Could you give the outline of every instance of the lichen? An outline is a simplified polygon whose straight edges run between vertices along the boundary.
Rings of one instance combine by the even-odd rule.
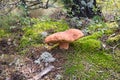
[[[51,63],[49,62],[54,62],[55,60],[55,59],[51,54],[51,53],[45,51],[45,52],[42,53],[38,59],[34,61],[35,63],[40,64],[42,62]]]

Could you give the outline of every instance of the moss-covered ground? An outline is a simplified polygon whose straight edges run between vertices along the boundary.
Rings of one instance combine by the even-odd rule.
[[[115,55],[118,54],[120,54],[118,51],[118,53],[114,53],[110,52],[109,53],[105,50],[103,49],[102,45],[102,41],[100,39],[104,34],[97,33],[97,34],[101,34],[99,35],[95,35],[96,33],[95,33],[89,36],[83,37],[83,38],[76,41],[71,44],[71,45],[74,49],[74,51],[72,52],[68,52],[67,54],[68,62],[65,67],[66,67],[66,71],[65,72],[68,77],[69,75],[68,80],[73,80],[74,76],[75,78],[76,76],[77,80],[107,80],[107,79],[109,80],[120,79],[120,73],[119,75],[120,70],[120,66],[119,62],[120,60],[120,56]]]
[[[64,57],[66,60],[65,64],[61,63],[63,66],[64,72],[62,73],[63,75],[63,80],[120,80],[120,26],[115,22],[104,22],[96,16],[96,17],[92,19],[97,21],[97,22],[93,24],[91,24],[85,28],[88,33],[89,34],[77,40],[72,43],[70,43],[70,49],[65,51],[62,51],[61,53]],[[22,54],[26,54],[29,52],[29,48],[32,47],[39,47],[39,48],[43,47],[47,48],[49,47],[48,45],[44,43],[44,38],[41,33],[44,32],[48,32],[48,36],[49,35],[53,33],[67,30],[69,28],[68,24],[64,21],[63,20],[55,21],[50,20],[42,21],[38,19],[31,19],[32,25],[22,25],[22,27],[21,27],[19,32],[15,26],[12,30],[14,31],[7,30],[3,28],[5,26],[10,27],[9,25],[10,23],[6,25],[7,21],[3,22],[2,28],[0,28],[0,54],[5,54],[10,53],[8,54],[16,53],[21,55]],[[120,6],[119,3],[112,4],[114,3],[112,2],[116,0],[112,0],[108,2],[105,2],[106,5],[109,4],[108,6],[104,6],[102,12],[104,13],[106,10],[111,11],[111,9],[113,9],[110,5],[115,6],[114,8],[116,9],[117,8]],[[52,51],[53,49],[56,53],[57,52],[60,50],[56,51],[56,47],[53,46]],[[102,0],[98,0],[99,4],[103,5],[102,4]],[[16,50],[14,51],[12,53],[12,50]],[[8,22],[10,22],[9,19]],[[3,21],[2,19],[1,22]],[[0,73],[1,75],[1,71]]]
[[[120,63],[119,65],[120,58],[119,53],[120,55],[120,35],[119,37],[120,32],[118,31],[119,27],[115,22],[111,23],[99,22],[100,23],[93,24],[88,26],[88,30],[90,33],[90,35],[85,36],[82,38],[72,43],[71,42],[71,47],[75,49],[71,52],[66,53],[67,55],[68,60],[65,66],[66,70],[65,71],[66,78],[69,80],[74,80],[72,79],[76,78],[76,80],[115,80],[113,79],[119,80],[120,78]]]
[[[115,46],[117,42],[118,45],[120,40],[119,32],[115,32],[118,28],[117,24],[113,23],[95,23],[97,24],[93,24],[89,25],[87,30],[88,30],[90,34],[70,44],[70,47],[73,49],[62,53],[67,60],[65,64],[64,65],[64,79],[67,80],[74,80],[76,77],[76,80],[116,80],[114,79],[119,80],[120,78],[120,62],[119,64],[120,58],[120,48],[119,44],[114,51],[115,51],[113,54],[111,49],[108,49],[110,47],[107,45],[111,44],[115,44],[110,46]],[[19,41],[17,48],[18,52],[19,50],[18,54],[24,54],[29,50],[28,47],[33,46],[46,46],[45,42],[44,44],[44,39],[41,34],[43,32],[49,32],[49,35],[56,32],[63,31],[69,29],[69,27],[65,21],[41,21],[37,19],[32,19],[33,25],[31,26],[26,26],[22,28],[23,34]],[[7,32],[6,30],[2,29],[0,31],[0,39],[4,38],[5,37],[10,38],[10,35],[14,35],[14,33]],[[108,37],[115,33],[118,34],[113,37]],[[107,38],[108,39],[104,39],[103,36],[106,36]],[[107,44],[106,45],[106,47],[103,46],[103,43]],[[53,49],[55,49],[54,47]],[[114,42],[116,43],[113,43]],[[111,50],[111,53],[110,51]]]

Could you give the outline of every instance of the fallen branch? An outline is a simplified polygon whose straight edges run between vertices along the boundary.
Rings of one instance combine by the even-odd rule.
[[[54,67],[55,66],[49,66],[47,67],[38,74],[32,78],[30,79],[27,80],[37,80],[41,79],[44,75],[48,74]]]

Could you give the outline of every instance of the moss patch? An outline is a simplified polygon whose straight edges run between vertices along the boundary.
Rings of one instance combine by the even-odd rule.
[[[113,37],[108,38],[107,42],[108,44],[115,43],[119,43],[120,41],[120,34],[117,35]]]
[[[93,52],[94,54],[89,53],[91,52],[84,52],[84,53],[79,51],[79,52],[74,51],[76,52],[72,53],[68,53],[70,54],[66,57],[68,57],[68,61],[70,61],[65,65],[67,65],[66,68],[66,75],[69,76],[69,80],[73,78],[73,77],[70,76],[77,76],[75,77],[79,80],[101,80],[111,78],[113,77],[111,76],[113,72],[118,74],[120,69],[119,64],[117,64],[115,60],[112,56],[113,55],[107,54],[106,53],[102,51],[97,52]],[[109,71],[112,70],[112,72]],[[116,76],[115,74],[114,76]]]
[[[108,28],[109,30],[108,32],[106,28],[103,33],[102,31],[97,31],[91,35],[87,36],[84,37],[72,43],[71,45],[74,49],[75,50],[71,53],[72,52],[68,53],[67,52],[68,61],[66,65],[66,72],[65,72],[68,78],[68,76],[69,76],[68,80],[72,80],[74,75],[77,79],[78,80],[101,80],[110,79],[114,79],[113,76],[117,78],[115,79],[119,79],[120,78],[116,75],[119,75],[120,67],[118,62],[120,58],[118,57],[113,57],[113,55],[109,54],[105,51],[101,49],[102,45],[102,42],[98,39],[100,38],[104,35],[112,35],[110,34],[114,32],[114,30],[110,28]]]
[[[20,48],[25,48],[23,47],[29,46],[33,44],[43,44],[43,38],[41,34],[42,32],[51,30],[51,29],[55,31],[53,32],[63,31],[69,28],[66,22],[64,21],[56,21],[58,22],[50,21],[40,21],[37,19],[32,19],[32,20],[34,24],[34,25],[30,27],[30,26],[23,28],[24,34],[20,42]]]
[[[92,52],[96,50],[99,50],[101,47],[101,42],[98,40],[93,39],[89,39],[84,41],[80,40],[79,40],[73,43],[74,49],[78,51],[83,51],[88,52],[86,51],[90,52],[88,51]]]
[[[4,29],[0,29],[0,38],[5,37],[7,37],[11,34],[9,33],[5,30]]]
[[[98,40],[102,35],[102,33],[98,32],[99,33],[95,33],[89,36],[84,37],[72,43],[73,48],[77,51],[80,51],[91,52],[101,49],[101,42],[102,41]]]

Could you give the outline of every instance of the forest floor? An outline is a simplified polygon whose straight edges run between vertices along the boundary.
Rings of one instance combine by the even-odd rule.
[[[25,54],[22,54],[22,51],[18,51],[17,48],[18,46],[19,48],[19,41],[18,37],[21,38],[19,35],[23,33],[21,30],[15,29],[13,30],[12,31],[12,35],[9,36],[9,39],[8,37],[0,38],[0,80],[35,80],[34,79],[35,76],[38,76],[38,79],[35,79],[36,80],[56,80],[54,79],[58,80],[63,76],[61,76],[63,73],[63,66],[67,60],[64,53],[66,52],[66,51],[58,49],[58,48],[51,50],[49,50],[43,46],[31,46],[26,48]],[[47,52],[53,56],[56,60],[53,62],[47,62],[41,61],[40,64],[35,63],[35,59],[36,60],[45,52]],[[52,65],[53,69],[49,71],[49,69]],[[17,30],[17,34],[15,36],[14,32],[15,34]],[[48,69],[48,72],[46,72],[47,70],[45,69]],[[40,75],[43,74],[42,76]],[[24,50],[23,51],[24,53]]]
[[[120,78],[120,62],[119,64],[120,58],[120,31],[119,26],[117,26],[113,23],[112,25],[110,22],[109,26],[107,23],[97,23],[89,26],[89,34],[88,34],[82,38],[70,44],[70,48],[67,50],[62,50],[60,49],[56,46],[50,46],[50,47],[44,43],[44,38],[41,37],[45,35],[39,35],[43,32],[46,32],[50,34],[57,32],[66,30],[68,29],[67,24],[59,21],[57,22],[52,21],[42,22],[38,20],[35,20],[33,27],[26,27],[18,28],[20,27],[13,28],[8,31],[5,30],[1,28],[0,47],[0,80],[62,80],[87,80],[85,79],[92,80],[119,80]],[[41,58],[41,56],[46,52],[48,53],[47,57],[45,54],[44,56],[48,58],[48,62],[46,58],[39,59]],[[49,61],[49,57],[53,57],[51,58],[56,60],[53,61]],[[61,26],[65,26],[64,28]]]
[[[11,15],[0,17],[0,80],[120,80],[120,18],[117,22],[116,18],[119,18],[120,10],[120,9],[118,9],[120,6],[119,0],[113,0],[109,1],[101,0],[96,1],[102,6],[102,11],[103,15],[102,17],[98,16],[93,17],[95,18],[89,19],[82,19],[80,20],[75,17],[68,19],[63,16],[62,16],[64,20],[62,20],[58,19],[61,13],[59,10],[53,13],[50,18],[56,18],[57,16],[57,20],[53,19],[54,20],[48,19],[46,21],[46,15],[45,17],[45,21],[43,16],[43,18],[23,18],[25,17]],[[58,32],[64,31],[69,29],[71,28],[75,28],[80,29],[83,33],[84,31],[85,36],[71,43],[70,44],[70,48],[67,50],[63,50],[58,48],[57,44],[53,45],[49,45],[44,42],[45,37],[51,34]],[[103,17],[104,15],[104,19],[103,21]]]

